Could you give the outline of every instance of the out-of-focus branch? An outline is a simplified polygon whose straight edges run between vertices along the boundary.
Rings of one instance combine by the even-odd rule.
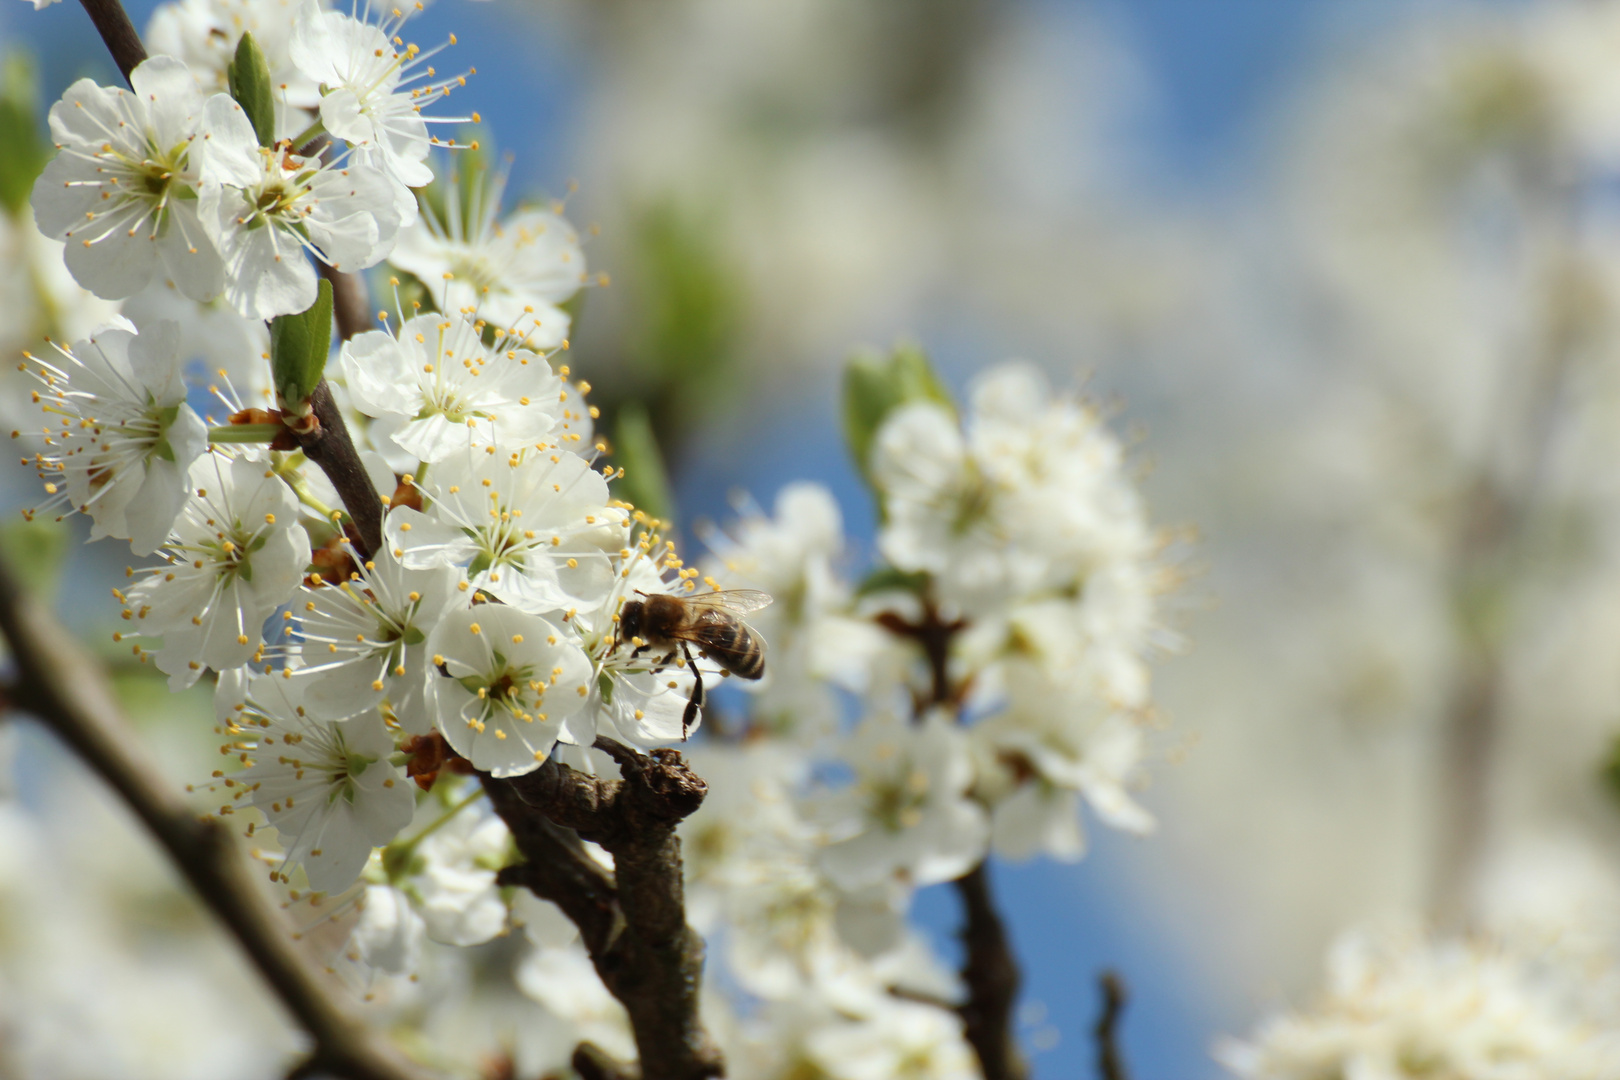
[[[374,328],[369,294],[361,275],[338,271],[323,261],[317,260],[317,266],[321,276],[331,283],[333,291],[333,314],[340,338],[345,341]]]
[[[1103,997],[1103,1008],[1093,1029],[1096,1047],[1098,1080],[1128,1080],[1129,1076],[1118,1043],[1118,1028],[1128,997],[1122,978],[1115,971],[1104,971],[1098,980]]]
[[[1491,774],[1502,721],[1504,666],[1514,582],[1528,564],[1524,548],[1558,427],[1559,409],[1574,365],[1587,346],[1594,312],[1602,306],[1588,275],[1576,261],[1563,256],[1551,267],[1544,285],[1548,306],[1528,385],[1508,395],[1498,425],[1497,458],[1482,465],[1461,498],[1450,549],[1449,585],[1460,633],[1458,661],[1449,686],[1439,733],[1438,819],[1431,894],[1436,915],[1451,923],[1466,922],[1470,916],[1468,895],[1483,859],[1490,828]]]
[[[982,862],[954,884],[963,902],[964,918],[959,933],[966,951],[961,973],[968,999],[955,1009],[963,1020],[965,1037],[976,1053],[985,1080],[1026,1080],[1029,1068],[1019,1049],[1013,1028],[1013,1014],[1021,984],[1021,974],[990,886],[987,862]],[[923,652],[930,674],[930,693],[916,702],[917,717],[934,707],[958,708],[968,686],[952,684],[949,668],[950,648],[954,637],[968,627],[964,620],[945,621],[933,599],[925,599],[921,618],[915,623],[893,612],[880,612],[875,621],[893,634],[913,640]]]
[[[127,13],[118,0],[81,0],[82,4],[127,82],[133,70],[147,58],[147,53]]]
[[[577,1047],[572,1056],[571,1064],[575,1072],[584,1080],[636,1080],[637,1073],[622,1066],[598,1047],[589,1042],[583,1042]]]
[[[58,624],[48,608],[21,588],[6,562],[0,558],[0,626],[17,665],[11,704],[35,717],[58,736],[123,799],[165,851],[201,899],[239,943],[259,973],[314,1044],[306,1071],[358,1080],[419,1080],[428,1075],[365,1025],[352,1018],[334,996],[320,971],[294,948],[291,933],[223,824],[200,816],[162,780],[162,771],[145,757],[97,662]]]
[[[507,780],[480,774],[493,806],[511,830],[524,862],[504,870],[501,884],[522,885],[559,906],[576,923],[602,982],[627,1009],[636,1040],[642,1080],[694,1080],[723,1075],[723,1059],[700,1022],[699,994],[704,956],[704,941],[686,924],[678,823],[699,808],[708,788],[674,750],[659,749],[646,756],[603,737],[595,745],[617,761],[624,779],[606,782],[551,761],[532,773]],[[598,1076],[635,1076],[593,1048],[580,1047]],[[615,870],[611,875],[586,854],[579,839],[596,842],[614,856]]]
[[[980,865],[954,883],[964,907],[964,922],[960,932],[967,954],[961,973],[968,992],[967,1001],[957,1009],[964,1022],[966,1038],[977,1054],[985,1080],[1025,1080],[1029,1069],[1019,1050],[1013,1031],[1013,1012],[1022,979],[1004,925],[992,897],[986,863]]]

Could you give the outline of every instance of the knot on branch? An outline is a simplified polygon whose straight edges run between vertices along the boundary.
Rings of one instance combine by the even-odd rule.
[[[679,751],[667,748],[655,749],[646,757],[609,739],[599,738],[596,745],[619,763],[627,792],[636,811],[646,813],[662,823],[674,825],[698,810],[707,794],[707,783],[688,767]]]

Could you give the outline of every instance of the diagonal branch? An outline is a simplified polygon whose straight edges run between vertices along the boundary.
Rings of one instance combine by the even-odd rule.
[[[148,55],[127,13],[118,0],[81,0],[82,5],[91,19],[108,50],[127,82],[132,72]]]
[[[699,807],[708,789],[674,750],[659,749],[646,756],[603,737],[595,745],[618,762],[623,780],[606,781],[573,770],[553,760],[521,778],[501,779],[479,774],[496,810],[507,823],[525,861],[502,872],[501,884],[528,886],[536,895],[554,902],[576,923],[602,982],[627,1009],[636,1039],[642,1080],[699,1080],[724,1074],[722,1056],[702,1026],[699,1011],[704,942],[685,922],[678,823]],[[611,875],[586,854],[579,839],[596,842],[614,856],[615,870]],[[591,1047],[585,1063],[600,1075],[625,1075]]]
[[[1014,1033],[1013,1013],[1021,986],[1021,973],[990,885],[987,858],[954,883],[963,904],[963,922],[959,932],[966,951],[961,973],[968,999],[955,1009],[963,1021],[965,1037],[974,1050],[985,1080],[1026,1080],[1030,1072]],[[950,676],[950,652],[953,641],[968,625],[964,619],[945,621],[933,599],[924,596],[922,617],[914,622],[894,612],[881,612],[874,621],[895,635],[914,641],[925,656],[931,676],[928,697],[917,696],[916,712],[919,719],[931,707],[949,707],[960,717],[961,700],[968,688],[965,682],[953,682]]]
[[[6,562],[0,558],[0,626],[17,666],[11,705],[36,717],[59,737],[120,796],[151,833],[202,900],[238,942],[285,1008],[315,1042],[309,1063],[314,1072],[360,1080],[420,1080],[427,1075],[381,1037],[345,1012],[322,974],[294,946],[290,932],[223,824],[202,818],[162,780],[161,770],[144,755],[97,662],[63,629],[46,606],[22,589]]]
[[[985,1080],[1026,1080],[1029,1066],[1020,1053],[1013,1031],[1013,1012],[1022,979],[1004,924],[994,902],[990,886],[987,863],[982,863],[954,883],[964,905],[964,922],[960,932],[967,955],[961,972],[969,997],[958,1009],[964,1023],[966,1038],[977,1054]]]

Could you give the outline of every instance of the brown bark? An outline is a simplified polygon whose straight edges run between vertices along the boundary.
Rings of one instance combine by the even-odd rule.
[[[646,756],[603,737],[595,745],[618,761],[623,780],[605,781],[550,761],[532,773],[506,780],[479,774],[497,812],[508,823],[524,861],[501,872],[501,884],[528,886],[537,896],[554,902],[576,923],[601,980],[628,1011],[637,1044],[642,1080],[696,1080],[723,1075],[723,1058],[701,1024],[699,1009],[705,943],[685,922],[678,823],[701,806],[707,787],[674,750],[660,749]],[[586,853],[580,839],[598,843],[614,857],[615,870],[610,874]],[[581,1048],[593,1068],[609,1076],[607,1060],[598,1050]],[[631,1075],[615,1064],[617,1075]]]

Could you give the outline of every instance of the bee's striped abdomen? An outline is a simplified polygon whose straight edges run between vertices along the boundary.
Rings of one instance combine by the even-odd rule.
[[[745,623],[733,617],[707,611],[701,619],[701,645],[709,657],[724,668],[740,678],[755,680],[763,676],[765,669],[764,649]]]

